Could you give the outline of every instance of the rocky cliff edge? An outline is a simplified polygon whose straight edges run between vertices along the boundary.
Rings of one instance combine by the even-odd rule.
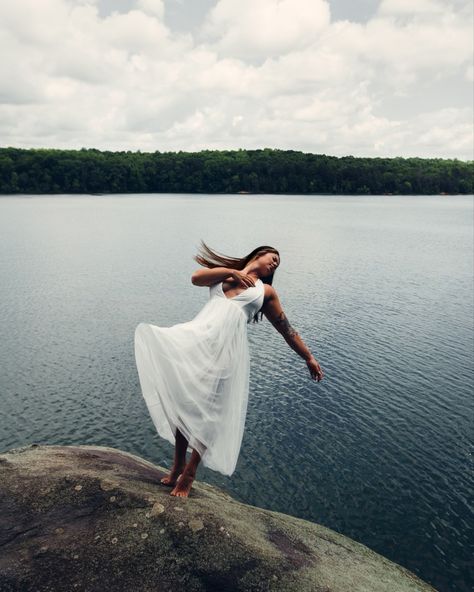
[[[50,446],[33,444],[0,454],[0,592],[160,592],[182,590],[189,592],[423,592],[437,592],[409,571],[374,552],[367,547],[316,523],[240,503],[221,490],[196,479],[188,499],[169,495],[170,487],[159,482],[168,471],[136,456],[113,448],[94,446]]]

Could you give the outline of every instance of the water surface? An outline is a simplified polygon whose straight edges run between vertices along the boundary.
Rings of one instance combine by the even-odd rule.
[[[250,397],[244,438],[237,468],[229,479],[200,465],[197,478],[223,487],[239,500],[323,524],[364,544],[416,573],[441,591],[468,591],[474,583],[471,561],[473,540],[472,471],[473,399],[473,196],[313,196],[161,194],[157,195],[67,196],[9,196],[0,198],[0,380],[3,420],[0,426],[0,451],[30,443],[107,445],[126,450],[170,468],[173,448],[157,435],[140,392],[133,351],[133,332],[140,321],[166,326],[192,319],[208,299],[208,288],[193,287],[190,278],[197,265],[192,259],[201,238],[221,252],[240,257],[262,243],[275,246],[282,255],[274,283],[287,316],[326,371],[323,382],[313,382],[304,362],[267,321],[248,326],[252,360]]]

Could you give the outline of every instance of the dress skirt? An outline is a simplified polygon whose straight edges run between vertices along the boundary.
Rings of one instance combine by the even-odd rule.
[[[158,434],[174,445],[177,427],[188,441],[188,451],[193,448],[200,454],[203,465],[229,477],[234,471],[237,463],[243,436],[248,402],[250,364],[246,316],[240,307],[228,299],[215,297],[210,299],[192,320],[167,327],[142,322],[136,327],[134,341],[135,357],[142,393]]]

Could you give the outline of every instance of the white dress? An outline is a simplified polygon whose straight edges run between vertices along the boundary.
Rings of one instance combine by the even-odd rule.
[[[162,327],[146,323],[139,323],[135,330],[135,357],[141,389],[151,417],[159,435],[174,445],[177,427],[188,441],[188,450],[194,447],[200,455],[203,465],[230,477],[235,470],[243,436],[248,400],[250,363],[247,330],[247,325],[264,303],[264,283],[258,278],[253,286],[230,298],[223,293],[222,282],[210,286],[210,298],[192,320],[169,327]]]

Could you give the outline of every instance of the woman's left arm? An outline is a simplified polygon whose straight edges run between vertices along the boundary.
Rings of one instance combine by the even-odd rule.
[[[284,338],[290,347],[300,355],[306,362],[312,377],[319,382],[323,378],[324,374],[319,364],[298,333],[290,324],[283,310],[278,296],[275,290],[272,286],[267,285],[265,288],[265,300],[261,310],[266,317]]]

